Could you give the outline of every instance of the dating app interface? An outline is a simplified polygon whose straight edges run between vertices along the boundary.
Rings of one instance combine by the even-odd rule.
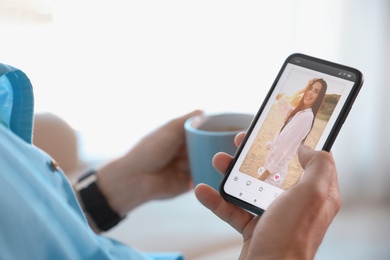
[[[299,164],[297,153],[300,145],[304,144],[318,150],[322,149],[352,89],[356,75],[351,72],[344,71],[323,64],[311,64],[315,62],[299,58],[292,58],[287,64],[272,93],[238,158],[224,186],[225,192],[230,195],[255,206],[266,209],[275,198],[298,182],[305,172]]]

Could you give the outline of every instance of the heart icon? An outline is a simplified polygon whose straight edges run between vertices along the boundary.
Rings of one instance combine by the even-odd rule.
[[[273,179],[275,180],[273,181],[278,181],[280,179],[280,175],[279,174],[275,174]]]

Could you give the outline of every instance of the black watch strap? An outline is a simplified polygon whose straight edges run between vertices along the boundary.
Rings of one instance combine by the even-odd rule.
[[[95,178],[93,181],[83,188],[80,189],[79,192],[81,198],[85,209],[93,220],[98,228],[103,231],[107,231],[119,223],[123,218],[109,206],[108,202],[100,191]],[[81,182],[95,174],[95,172],[90,172],[78,181]]]

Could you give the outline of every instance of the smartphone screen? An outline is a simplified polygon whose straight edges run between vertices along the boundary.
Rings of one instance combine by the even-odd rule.
[[[250,126],[244,139],[237,151],[220,187],[220,192],[225,199],[257,214],[261,214],[282,193],[296,184],[305,173],[298,160],[297,152],[300,145],[304,144],[318,150],[324,150],[329,151],[363,83],[363,76],[359,70],[302,54],[292,54],[285,61],[264,101]]]

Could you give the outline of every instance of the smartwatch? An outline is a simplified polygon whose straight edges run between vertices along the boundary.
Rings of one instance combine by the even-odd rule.
[[[76,185],[76,190],[78,191],[83,204],[86,211],[92,219],[98,228],[103,231],[107,231],[119,223],[124,217],[122,217],[110,207],[106,199],[100,190],[97,182],[96,171],[92,170],[79,179]]]

